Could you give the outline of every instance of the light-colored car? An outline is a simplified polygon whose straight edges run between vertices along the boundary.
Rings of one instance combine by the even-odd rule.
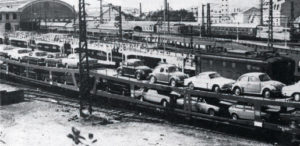
[[[152,84],[157,82],[170,84],[173,87],[175,87],[179,85],[183,85],[184,81],[184,79],[188,78],[188,75],[180,71],[180,70],[176,65],[166,64],[162,64],[158,66],[157,66],[149,76],[150,76],[150,83]]]
[[[14,60],[19,60],[19,61],[23,59],[25,56],[29,56],[32,51],[30,50],[32,49],[17,48],[14,49],[7,52],[8,57]]]
[[[286,86],[282,88],[282,95],[286,96],[287,97],[293,97],[295,101],[300,101],[300,81],[297,81],[299,82],[293,85],[287,86]]]
[[[200,97],[196,98],[198,97],[192,97],[191,100],[191,109],[192,111],[205,113],[211,115],[209,116],[214,116],[215,114],[219,112],[220,108],[218,106],[210,104],[204,99]],[[184,98],[179,98],[178,100],[177,98],[176,104],[181,107],[185,106],[184,105]]]
[[[216,72],[205,72],[201,73],[196,76],[188,78],[184,80],[184,86],[188,86],[191,89],[197,88],[214,91],[214,92],[218,92],[227,90],[231,90],[232,86],[235,82],[234,80],[223,77],[218,73]]]
[[[232,105],[229,109],[229,112],[233,120],[241,119],[254,120],[255,120],[255,111],[253,106],[249,105],[235,104],[236,105]],[[264,112],[260,112],[261,116],[261,118],[265,120],[269,118],[270,115]]]
[[[245,74],[240,77],[239,78],[233,86],[232,90],[235,95],[248,94],[252,94],[261,95],[266,98],[269,98],[273,96],[271,95],[280,95],[281,93],[281,89],[286,85],[282,83],[277,81],[271,80],[271,78],[265,73],[255,72],[253,73],[249,73]]]
[[[64,65],[68,68],[69,67],[79,67],[79,54],[71,54],[66,58],[62,58],[61,60],[63,65]],[[95,59],[89,58],[89,64],[91,67],[96,65],[97,64],[97,60]]]
[[[153,103],[159,104],[163,106],[164,107],[166,107],[174,102],[171,98],[172,97],[177,98],[176,94],[172,95],[167,95],[158,93],[158,91],[156,90],[144,88],[140,88],[142,89],[135,91],[134,96],[135,94],[135,98],[136,98],[143,102],[146,101]]]

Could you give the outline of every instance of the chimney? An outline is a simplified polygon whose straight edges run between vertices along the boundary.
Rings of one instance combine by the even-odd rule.
[[[141,1],[139,5],[140,5],[140,16],[142,16],[142,6]]]

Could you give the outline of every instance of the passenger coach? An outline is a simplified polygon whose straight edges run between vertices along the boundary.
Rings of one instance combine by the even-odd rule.
[[[268,74],[272,79],[286,83],[292,83],[294,80],[295,65],[295,61],[291,59],[275,54],[271,52],[257,52],[241,50],[231,50],[227,51],[221,48],[219,50],[213,49],[214,50],[209,50],[198,52],[195,58],[196,66],[196,72],[197,74],[201,72],[210,71],[215,71],[221,74],[222,76],[234,79],[236,79],[243,74],[250,72],[263,72]]]

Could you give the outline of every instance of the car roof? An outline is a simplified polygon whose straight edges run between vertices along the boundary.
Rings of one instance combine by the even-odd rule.
[[[258,72],[250,72],[252,73],[247,73],[242,76],[259,76],[263,74],[264,74],[266,73]]]
[[[131,63],[141,61],[140,59],[128,59],[129,60],[125,61]]]
[[[207,71],[209,72],[203,72],[198,74],[201,75],[199,74],[203,75],[206,75],[218,73],[213,71]]]
[[[171,64],[161,64],[157,67],[168,67],[175,66],[177,65]]]

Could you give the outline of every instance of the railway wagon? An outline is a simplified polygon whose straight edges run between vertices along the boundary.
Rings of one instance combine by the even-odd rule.
[[[291,59],[286,57],[280,56],[278,54],[274,54],[270,52],[254,52],[242,50],[233,50],[227,51],[221,50],[215,51],[207,50],[200,53],[198,52],[195,57],[196,67],[196,74],[201,72],[210,71],[216,71],[223,75],[222,76],[234,79],[236,79],[242,75],[249,72],[264,72],[270,75],[272,79],[280,81],[287,84],[294,82],[295,65],[295,61]]]
[[[249,39],[254,39],[256,36],[257,31],[256,26],[257,25],[249,24],[213,24],[211,27],[211,34],[206,34],[208,35],[216,37],[225,37],[236,38],[237,36],[237,34],[240,38]]]

